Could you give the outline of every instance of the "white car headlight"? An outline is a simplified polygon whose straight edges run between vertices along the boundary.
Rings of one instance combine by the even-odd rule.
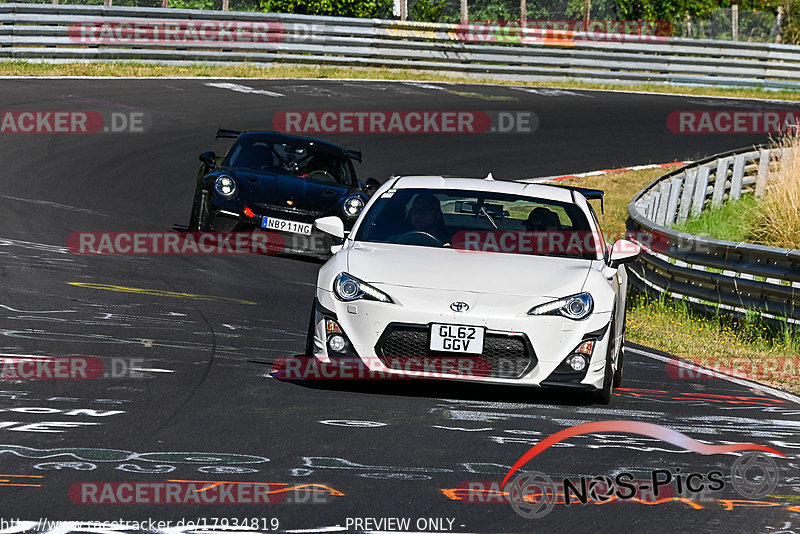
[[[575,320],[579,320],[583,319],[591,314],[593,310],[593,299],[589,293],[582,293],[547,303],[535,307],[528,311],[528,315],[560,315],[567,318]]]
[[[353,218],[359,215],[365,204],[362,198],[358,196],[353,195],[346,198],[342,205],[342,209],[345,215],[350,218]]]
[[[333,289],[335,296],[342,301],[352,301],[362,299],[374,300],[387,303],[393,303],[392,299],[387,295],[381,291],[358,279],[346,273],[342,272],[334,279]]]
[[[221,175],[216,178],[214,185],[214,190],[221,196],[227,198],[232,197],[235,193],[237,188],[236,183],[233,178],[227,175]]]

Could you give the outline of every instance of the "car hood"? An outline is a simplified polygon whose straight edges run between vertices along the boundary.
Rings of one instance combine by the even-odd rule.
[[[228,171],[234,175],[241,190],[240,195],[252,199],[255,204],[285,206],[290,205],[296,209],[313,211],[328,210],[336,204],[350,191],[348,187],[328,182],[323,182],[285,174],[236,169]]]
[[[591,267],[591,261],[587,260],[500,253],[462,251],[454,249],[395,244],[355,243],[347,252],[347,267],[350,274],[366,282],[409,287],[521,296],[536,296],[557,298],[581,292]]]

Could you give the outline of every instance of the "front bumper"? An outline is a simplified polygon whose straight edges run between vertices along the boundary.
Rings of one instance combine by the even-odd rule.
[[[224,203],[220,205],[211,204],[210,211],[213,216],[212,228],[216,231],[245,231],[262,230],[261,224],[264,217],[273,217],[312,225],[312,233],[308,235],[271,229],[265,231],[281,236],[281,252],[293,254],[306,254],[322,258],[331,257],[331,247],[341,243],[336,238],[313,227],[314,221],[329,214],[296,210],[259,207],[253,208],[254,216],[248,216],[243,213],[243,207],[238,205],[228,205]],[[352,227],[353,221],[344,221],[346,230]]]
[[[449,314],[422,306],[414,308],[365,300],[341,302],[332,293],[318,288],[314,314],[313,355],[321,363],[333,363],[342,358],[358,358],[376,377],[419,378],[432,378],[512,385],[573,388],[594,390],[602,387],[610,338],[611,312],[596,312],[584,321],[576,321],[554,316],[505,315],[493,313],[489,316]],[[429,350],[430,323],[486,327],[483,353],[474,355]],[[586,339],[595,339],[594,348],[584,371],[576,372],[564,366],[564,360]],[[325,319],[334,319],[341,328],[347,343],[343,352],[335,353],[328,349]],[[433,362],[430,374],[419,373],[420,366],[408,367],[407,362]],[[437,366],[435,362],[454,358],[459,361],[453,365]],[[467,366],[460,363],[465,358],[469,361]]]

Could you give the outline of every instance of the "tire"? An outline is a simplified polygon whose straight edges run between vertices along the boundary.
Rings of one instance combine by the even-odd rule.
[[[307,357],[314,357],[313,353],[314,345],[315,316],[315,307],[312,303],[312,306],[307,333],[307,338],[306,342],[305,355]]]
[[[621,386],[623,378],[623,370],[622,372],[623,364],[623,349],[621,348],[619,353],[618,360],[617,368],[613,376],[613,387],[618,388]]]
[[[192,209],[188,226],[189,231],[197,231],[197,227],[199,222],[200,204],[200,200],[202,196],[202,191],[199,185],[196,189],[195,194],[193,200]]]
[[[205,193],[201,190],[199,190],[194,204],[189,224],[189,232],[212,231],[210,220],[211,215],[207,208]]]
[[[609,404],[612,399],[615,379],[613,368],[613,352],[615,348],[613,342],[615,333],[613,321],[610,326],[609,345],[606,357],[606,361],[603,384],[602,388],[593,393],[593,399],[595,403],[605,405]]]
[[[624,312],[623,317],[623,328],[622,335],[620,341],[619,348],[619,352],[617,364],[617,368],[614,374],[613,381],[613,387],[618,388],[621,386],[623,378],[624,349],[625,339],[625,332],[626,312]]]

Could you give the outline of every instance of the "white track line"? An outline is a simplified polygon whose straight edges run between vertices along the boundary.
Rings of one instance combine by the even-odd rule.
[[[256,94],[274,97],[282,97],[286,95],[280,93],[264,90],[257,89],[243,85],[231,83],[218,83],[205,83],[204,86],[226,89],[237,92],[249,94]]]
[[[575,178],[598,176],[616,172],[643,170],[661,168],[676,167],[693,163],[692,161],[682,161],[678,162],[638,165],[635,166],[607,169],[564,175],[558,175],[550,176],[515,180],[521,183],[531,183],[536,184],[551,181],[560,181]]]
[[[693,366],[704,369],[708,369],[714,376],[727,381],[753,389],[758,390],[788,401],[800,404],[800,398],[790,393],[775,389],[768,386],[722,373],[697,364],[692,363]],[[670,358],[649,352],[629,347],[625,347],[625,352],[631,352],[665,362],[680,361],[678,358]]]
[[[219,76],[220,77],[196,76],[90,76],[70,75],[66,76],[48,75],[41,76],[29,75],[1,75],[0,80],[21,80],[25,79],[40,80],[64,79],[71,80],[200,80],[204,81],[215,80],[264,80],[334,82],[368,82],[391,83],[405,83],[453,85],[482,85],[498,87],[513,87],[552,89],[559,89],[575,91],[617,93],[641,95],[651,95],[690,98],[707,98],[800,105],[800,100],[768,99],[752,97],[673,93],[657,91],[642,91],[622,89],[600,89],[559,86],[558,81],[554,81],[552,85],[518,85],[509,85],[485,83],[435,80],[428,81],[422,80],[407,80],[397,79],[385,80],[370,78],[323,78],[289,77],[284,78]],[[687,85],[678,87],[686,87],[697,88],[698,86]],[[37,61],[33,61],[29,63],[43,63]],[[201,66],[213,66],[205,63]],[[77,62],[81,65],[87,62]],[[0,64],[7,61],[0,60]],[[268,70],[269,66],[263,69]]]

